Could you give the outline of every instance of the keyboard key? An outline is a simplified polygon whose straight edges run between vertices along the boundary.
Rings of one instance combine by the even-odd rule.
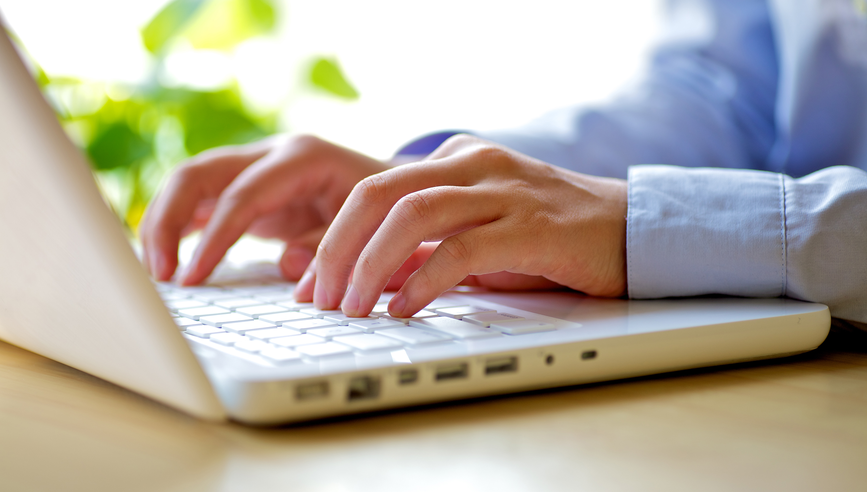
[[[336,326],[333,322],[320,319],[311,318],[303,320],[286,322],[281,325],[283,326],[304,333],[312,329],[331,327]]]
[[[263,341],[259,340],[251,340],[248,339],[235,343],[234,347],[240,350],[253,353],[257,353],[263,350],[270,348],[269,344]]]
[[[187,299],[190,297],[189,296],[179,293],[168,291],[164,292],[160,292],[159,294],[161,298],[164,302],[180,300]]]
[[[391,328],[380,330],[376,333],[378,334],[391,337],[410,345],[420,345],[432,343],[439,343],[451,340],[451,337],[444,334],[417,328],[402,326],[404,327]]]
[[[199,322],[213,326],[220,327],[225,324],[252,320],[252,318],[236,313],[207,316],[203,316],[199,318]]]
[[[181,317],[177,318],[174,318],[175,323],[181,328],[201,324],[199,321],[189,318],[186,318]]]
[[[326,315],[331,315],[342,314],[342,310],[322,310],[314,308],[305,308],[300,310],[300,312],[308,315],[314,318],[322,318]]]
[[[555,330],[555,325],[543,321],[535,320],[528,320],[516,320],[496,322],[490,324],[490,328],[495,329],[507,334],[515,335]]]
[[[298,302],[293,299],[284,301],[278,302],[276,304],[285,308],[290,311],[298,311],[302,309],[313,308],[313,302]]]
[[[262,315],[277,313],[286,312],[289,310],[283,307],[271,304],[263,304],[259,305],[246,307],[236,308],[235,312],[255,318],[256,318]]]
[[[248,331],[269,328],[275,328],[275,325],[261,320],[250,320],[252,321],[247,321],[235,323],[228,323],[223,325],[222,328],[232,332],[244,334]]]
[[[204,325],[195,325],[186,327],[185,333],[195,336],[203,338],[209,338],[212,334],[225,333],[222,329]]]
[[[258,330],[254,330],[246,332],[247,336],[252,339],[269,340],[275,338],[291,336],[300,335],[300,332],[286,328],[280,327],[273,328],[269,328]]]
[[[476,306],[460,306],[458,307],[451,307],[436,309],[436,313],[442,316],[450,317],[456,319],[460,319],[464,316],[486,313],[495,313],[495,310]]]
[[[333,342],[327,342],[325,343],[299,346],[296,350],[300,353],[309,357],[322,357],[346,354],[351,353],[351,349],[349,347]]]
[[[311,329],[307,330],[307,333],[324,338],[329,340],[334,337],[363,333],[362,331],[348,326],[332,326],[330,327]]]
[[[473,339],[480,338],[495,337],[501,334],[497,331],[450,318],[438,317],[410,321],[410,326],[421,328],[430,328],[447,334],[455,338],[462,339]]]
[[[296,361],[300,361],[301,357],[299,353],[290,349],[279,347],[270,347],[261,351],[259,355],[268,359],[274,362],[283,363]]]
[[[485,327],[488,327],[491,323],[496,322],[516,320],[522,320],[525,318],[507,313],[501,313],[492,312],[488,313],[485,313],[463,316],[461,320]]]
[[[403,343],[396,339],[374,334],[360,334],[338,337],[334,341],[344,344],[361,351],[368,351],[398,348],[403,347]]]
[[[190,294],[193,298],[207,302],[214,302],[214,301],[228,298],[237,297],[237,295],[230,292],[220,290],[211,291],[198,293],[191,292]]]
[[[374,307],[371,313],[375,315],[383,315],[388,314],[388,302],[380,302],[382,303],[377,303]]]
[[[405,326],[405,324],[401,322],[382,318],[384,319],[364,320],[350,322],[348,326],[354,328],[364,331],[366,333],[372,333],[375,331],[388,328],[396,328]]]
[[[259,299],[268,303],[276,303],[286,301],[290,301],[294,300],[294,296],[291,291],[289,292],[283,292],[273,293],[261,295],[254,296]]]
[[[177,291],[187,293],[191,296],[205,296],[211,294],[220,294],[225,292],[222,288],[218,287],[210,286],[176,286]]]
[[[223,299],[215,300],[213,304],[220,307],[228,309],[235,309],[263,304],[263,302],[252,298],[244,297],[230,297]]]
[[[297,321],[305,319],[309,319],[312,317],[309,315],[297,312],[288,312],[284,312],[264,315],[260,315],[258,319],[274,323],[275,324],[280,324],[291,321]]]
[[[382,318],[392,320],[406,324],[413,320],[418,320],[431,317],[436,317],[438,316],[435,312],[424,310],[419,311],[419,312],[408,318],[400,318],[388,315],[388,314],[383,315]]]
[[[263,295],[268,294],[272,294],[278,292],[286,292],[286,285],[266,284],[264,285],[255,285],[239,286],[231,289],[232,292],[236,293],[240,293],[247,296],[255,296],[261,294]]]
[[[447,299],[436,299],[424,308],[430,311],[435,311],[439,309],[457,307],[465,306],[467,304]]]
[[[333,322],[334,324],[343,325],[347,325],[351,322],[355,320],[367,320],[378,319],[370,316],[366,317],[350,317],[346,315],[341,312],[340,314],[332,314],[324,316],[322,319]]]
[[[320,343],[325,342],[323,338],[307,334],[298,335],[271,339],[270,343],[283,347],[293,348],[305,345]]]
[[[200,301],[192,299],[182,299],[176,300],[165,301],[165,305],[172,311],[177,311],[180,309],[184,309],[200,307],[204,307],[208,305],[207,303]]]
[[[227,333],[220,333],[214,334],[210,336],[210,340],[217,343],[224,345],[231,346],[238,342],[246,340],[245,337],[236,333]]]
[[[203,307],[198,307],[178,310],[178,314],[190,318],[197,319],[202,316],[206,316],[222,314],[226,314],[230,312],[228,309],[222,308],[215,306],[207,306]]]

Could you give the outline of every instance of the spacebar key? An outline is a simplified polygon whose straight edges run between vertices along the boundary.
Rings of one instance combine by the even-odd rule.
[[[410,321],[409,324],[414,327],[432,329],[449,335],[455,338],[462,339],[471,339],[501,336],[498,331],[450,318],[440,317],[434,317],[432,318],[424,318]]]

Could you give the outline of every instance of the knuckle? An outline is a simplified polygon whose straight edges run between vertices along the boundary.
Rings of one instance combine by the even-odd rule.
[[[452,236],[441,243],[438,249],[441,248],[443,254],[450,263],[465,264],[469,263],[471,259],[471,250],[469,246],[463,238],[459,236]]]
[[[430,156],[434,158],[453,154],[467,147],[480,142],[478,138],[468,134],[461,133],[452,136],[443,141],[439,146]]]
[[[335,260],[333,255],[335,249],[330,238],[326,236],[322,240],[317,248],[316,258],[318,263],[323,264],[327,264]]]
[[[407,226],[424,221],[430,217],[433,213],[431,204],[423,193],[416,192],[405,196],[399,200],[394,209],[395,214],[397,219],[402,222]]]
[[[382,201],[387,196],[388,188],[387,179],[380,174],[376,174],[367,177],[356,184],[352,192],[353,198],[362,203],[376,203]]]
[[[480,164],[492,166],[503,169],[511,169],[516,165],[515,161],[511,159],[507,150],[501,147],[494,145],[487,144],[477,146],[470,151],[469,156],[472,160]]]
[[[297,134],[299,135],[294,135],[288,138],[287,145],[298,151],[304,152],[313,151],[321,146],[325,142],[315,135],[307,134]]]

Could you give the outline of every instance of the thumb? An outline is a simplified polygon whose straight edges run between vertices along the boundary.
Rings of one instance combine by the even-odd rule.
[[[313,258],[320,242],[327,229],[327,224],[319,227],[312,229],[293,239],[287,242],[285,250],[281,258],[279,263],[282,274],[287,280],[294,281],[298,281]]]

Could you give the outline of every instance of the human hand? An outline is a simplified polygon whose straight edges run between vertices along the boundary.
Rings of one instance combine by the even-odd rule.
[[[175,171],[160,194],[150,204],[140,227],[146,265],[154,278],[165,281],[172,277],[178,265],[177,253],[180,239],[194,230],[203,229],[201,240],[186,271],[181,274],[180,282],[185,285],[197,284],[206,278],[232,245],[245,232],[268,238],[277,238],[287,242],[287,246],[280,262],[282,272],[288,279],[297,280],[312,258],[320,239],[354,186],[365,177],[389,168],[384,163],[310,136],[273,137],[248,145],[212,149],[195,156]]]
[[[335,309],[340,305],[347,315],[364,316],[371,311],[391,276],[426,242],[442,241],[416,271],[412,273],[388,305],[392,316],[410,316],[448,289],[470,277],[468,283],[507,288],[557,284],[598,296],[620,296],[626,293],[625,240],[628,184],[623,180],[588,176],[552,166],[514,151],[464,134],[449,139],[424,161],[405,165],[365,178],[353,190],[320,243],[315,259],[296,288],[296,298],[313,301],[319,309]]]

